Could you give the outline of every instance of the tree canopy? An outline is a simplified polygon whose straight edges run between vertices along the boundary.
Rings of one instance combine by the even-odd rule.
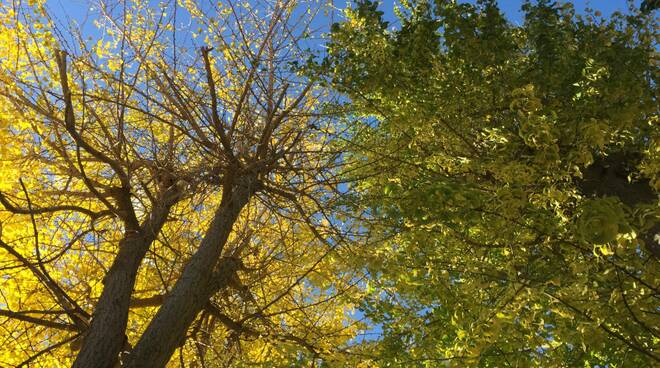
[[[101,3],[95,25],[100,33],[91,40],[74,28],[59,25],[43,2],[3,5],[0,14],[0,93],[3,169],[0,190],[2,233],[2,343],[0,361],[10,366],[141,367],[164,366],[171,358],[199,366],[303,364],[340,349],[360,325],[345,313],[351,305],[346,293],[356,283],[351,273],[340,265],[339,235],[350,233],[349,225],[339,230],[325,209],[334,201],[333,187],[338,180],[336,153],[328,148],[328,134],[334,123],[320,112],[326,91],[317,87],[313,77],[292,70],[290,63],[306,57],[300,43],[312,20],[294,11],[295,2],[261,2],[250,7],[229,2],[205,8],[195,2],[163,3],[158,7],[138,2]],[[182,29],[176,17],[195,27]]]
[[[363,1],[347,12],[347,21],[334,27],[330,51],[333,83],[350,97],[355,113],[351,142],[345,147],[354,161],[356,203],[368,207],[373,226],[373,250],[360,259],[371,276],[369,294],[361,304],[373,320],[383,324],[383,341],[377,348],[377,356],[395,366],[432,365],[458,358],[458,365],[499,366],[630,366],[649,365],[658,360],[658,240],[658,143],[656,34],[654,19],[640,14],[603,19],[598,13],[578,15],[571,5],[545,1],[524,4],[524,24],[509,24],[494,1],[479,1],[474,5],[443,1],[402,2],[398,26],[390,27],[375,3]]]
[[[411,0],[396,2],[394,14],[386,14],[377,2],[358,0],[341,10],[324,1],[268,0],[252,2],[156,1],[90,1],[92,25],[62,18],[45,0],[0,3],[0,342],[0,367],[502,367],[649,367],[660,362],[660,221],[660,137],[657,97],[657,25],[653,0],[604,18],[598,11],[579,12],[568,2],[524,1],[522,23],[510,22],[494,0],[470,2]]]

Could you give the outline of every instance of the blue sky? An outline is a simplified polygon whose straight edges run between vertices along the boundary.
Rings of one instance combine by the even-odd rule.
[[[616,11],[625,12],[628,8],[626,0],[577,0],[572,1],[577,11],[581,11],[587,8],[591,8],[595,10],[600,10],[605,17]],[[521,17],[519,10],[523,0],[500,0],[499,3],[503,11],[509,16],[512,21],[520,21]],[[634,3],[638,5],[641,1],[639,0]]]
[[[68,18],[82,21],[88,13],[90,6],[90,1],[86,0],[47,0],[50,9],[62,22]],[[615,11],[619,11],[626,12],[628,5],[628,0],[572,0],[576,10],[580,12],[586,8],[590,8],[601,11],[606,17]],[[519,10],[524,0],[499,0],[498,2],[501,8],[508,16],[510,20],[516,23],[521,22],[522,16]],[[391,15],[393,11],[394,4],[397,0],[383,0],[381,3],[381,8],[386,14]],[[332,0],[335,6],[339,8],[343,8],[351,1],[341,0]],[[642,0],[634,0],[634,4],[638,5]],[[463,0],[463,2],[474,2],[474,0]],[[200,0],[203,2],[208,0]],[[252,2],[257,0],[249,0]]]
[[[59,28],[64,29],[74,21],[75,27],[81,29],[84,36],[90,36],[92,39],[91,43],[96,43],[100,34],[92,21],[97,16],[98,11],[92,4],[98,0],[46,0],[49,12],[54,18]],[[608,17],[615,11],[627,12],[628,6],[628,0],[558,0],[558,2],[572,2],[577,13],[582,13],[588,8],[600,11],[604,17]],[[498,4],[513,24],[521,24],[523,16],[520,10],[524,0],[499,0]],[[314,32],[328,32],[331,24],[341,20],[341,15],[330,13],[325,15],[320,13],[312,23],[318,28]],[[385,14],[385,18],[390,21],[393,25],[398,23],[393,11],[395,4],[400,0],[379,0],[381,9]],[[351,4],[355,0],[317,0],[331,2],[336,9],[343,9]],[[177,22],[179,32],[183,31],[190,26],[189,18],[184,15],[180,15]],[[318,39],[312,39],[305,43],[306,47],[315,50],[322,44]],[[223,0],[195,0],[202,4],[218,1],[223,2]],[[191,41],[191,38],[179,33],[182,36],[180,42]],[[147,0],[155,5],[161,1],[167,2],[175,0]],[[100,0],[112,4],[117,3],[119,0]],[[473,3],[477,0],[457,0],[461,2]],[[258,3],[263,0],[246,0],[251,3]],[[301,15],[303,10],[305,0],[298,0],[302,4]],[[633,0],[638,7],[642,0]],[[235,4],[241,1],[234,1]]]
[[[626,12],[628,8],[628,0],[574,0],[572,1],[562,0],[559,2],[570,2],[574,4],[575,8],[578,12],[582,12],[587,8],[598,10],[606,17],[616,11]],[[520,10],[523,0],[499,0],[498,4],[503,11],[513,23],[522,21],[522,14]],[[382,0],[380,8],[388,15],[392,14],[396,0]],[[351,1],[339,0],[334,0],[334,4],[339,8],[345,7]],[[475,3],[475,0],[457,0],[461,2]],[[639,5],[642,0],[634,0],[634,4]]]
[[[627,0],[575,0],[570,2],[574,4],[576,10],[580,12],[587,8],[591,8],[595,10],[600,10],[603,14],[603,16],[607,16],[616,11],[620,11],[624,12],[628,9]],[[512,21],[517,22],[521,21],[522,15],[519,11],[523,1],[521,0],[500,0],[498,2],[501,8],[509,17]],[[639,5],[641,1],[637,0],[635,4]]]

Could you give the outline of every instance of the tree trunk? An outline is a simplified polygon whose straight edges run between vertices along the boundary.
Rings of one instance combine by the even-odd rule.
[[[130,301],[139,267],[151,244],[156,238],[169,214],[170,206],[153,211],[152,219],[147,220],[140,230],[132,232],[128,231],[124,238],[119,242],[119,251],[104,279],[104,287],[92,317],[91,324],[84,337],[81,349],[76,358],[72,368],[112,368],[117,362],[119,354],[126,343],[125,329],[126,329]]]
[[[133,350],[128,356],[126,367],[164,367],[177,347],[184,341],[186,332],[195,318],[218,288],[223,286],[222,281],[214,280],[213,275],[225,245],[242,208],[247,204],[256,187],[256,179],[252,176],[246,176],[239,179],[229,190],[225,189],[221,203],[198,249],[186,266],[181,276],[178,280]],[[218,271],[227,273],[236,272],[231,267],[220,264]]]

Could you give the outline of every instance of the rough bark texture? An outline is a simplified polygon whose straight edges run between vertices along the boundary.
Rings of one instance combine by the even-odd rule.
[[[238,179],[230,188],[225,187],[222,201],[198,249],[186,266],[181,276],[133,350],[127,357],[126,367],[147,367],[152,368],[165,366],[176,348],[184,341],[187,330],[198,314],[206,304],[211,296],[222,286],[213,276],[225,245],[242,208],[246,205],[255,189],[256,180],[251,175]],[[224,269],[222,264],[218,271],[229,273],[236,270]],[[229,264],[226,268],[232,268]]]
[[[139,267],[151,244],[164,224],[169,212],[169,207],[154,211],[153,215],[138,232],[130,232],[119,242],[119,251],[104,280],[104,287],[93,314],[91,324],[85,335],[81,349],[73,365],[74,368],[110,368],[116,365],[119,355],[126,343],[125,329],[126,329],[130,301]]]

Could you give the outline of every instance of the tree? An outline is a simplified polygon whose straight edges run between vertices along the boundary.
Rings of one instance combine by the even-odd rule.
[[[335,222],[326,210],[337,198],[339,160],[328,143],[333,123],[321,110],[329,92],[315,83],[316,77],[299,74],[292,65],[308,58],[300,40],[312,30],[310,14],[320,10],[313,2],[299,6],[293,1],[263,1],[251,5],[222,2],[212,5],[187,1],[154,4],[139,2],[101,3],[94,5],[96,31],[84,34],[87,24],[64,25],[50,13],[44,1],[12,2],[0,5],[0,142],[2,178],[0,182],[1,268],[0,326],[4,329],[0,360],[12,366],[145,367],[164,367],[178,348],[178,361],[200,367],[250,364],[311,364],[339,353],[360,325],[347,317],[352,304],[346,293],[354,288],[355,276],[335,260],[347,256],[339,246],[352,225]]]
[[[372,251],[355,261],[365,264],[371,277],[361,309],[383,328],[383,339],[365,348],[381,366],[595,366],[650,366],[658,363],[658,293],[660,245],[658,241],[659,137],[656,92],[657,83],[655,18],[636,12],[604,19],[596,12],[578,16],[571,5],[548,1],[524,2],[524,24],[510,24],[493,1],[483,0],[475,3],[403,1],[397,12],[400,25],[391,27],[373,1],[359,1],[345,13],[347,19],[334,25],[326,67],[333,84],[351,98],[353,134],[345,146],[354,162],[346,174],[360,183],[355,186],[356,211],[370,215],[365,225],[373,235]]]
[[[643,0],[640,6],[640,10],[643,12],[648,13],[652,12],[660,7],[660,2],[657,0]]]

